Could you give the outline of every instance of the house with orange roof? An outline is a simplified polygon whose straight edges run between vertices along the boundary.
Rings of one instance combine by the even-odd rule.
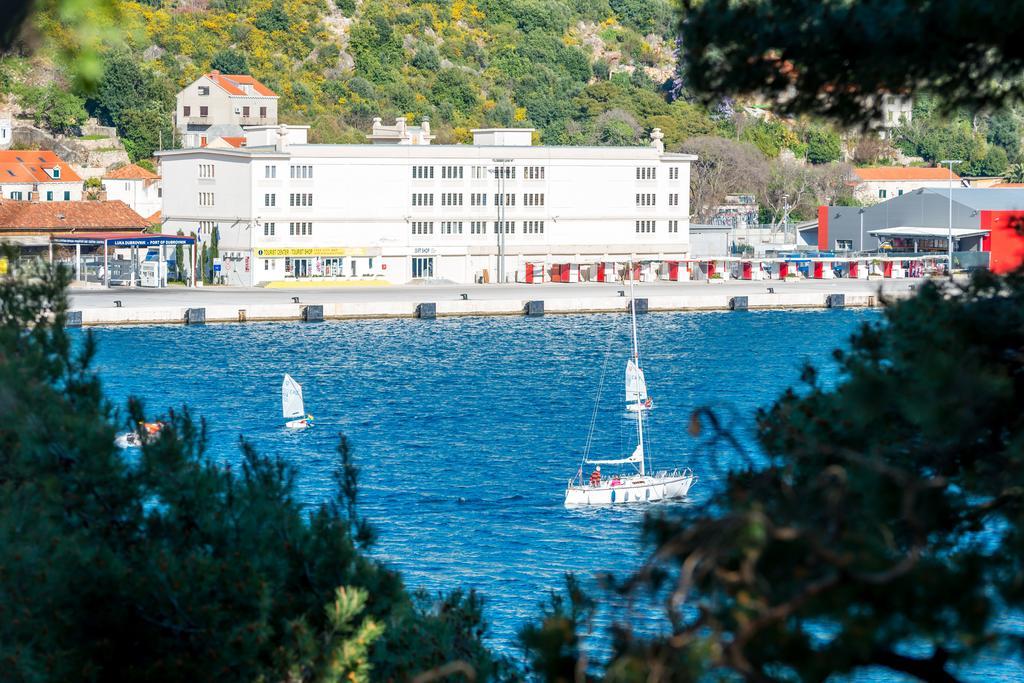
[[[143,216],[149,216],[159,211],[161,207],[162,186],[160,176],[136,164],[130,164],[108,172],[101,180],[108,200],[117,200],[122,201],[134,211]]]
[[[52,151],[46,150],[0,150],[0,197],[6,199],[47,202],[52,201],[77,201],[82,199],[83,187],[82,178],[65,162]]]
[[[939,167],[884,167],[866,167],[854,169],[855,183],[853,193],[855,198],[866,204],[871,204],[900,196],[920,188],[933,189],[948,189],[951,183],[954,188],[961,186],[961,178],[947,168]]]
[[[277,124],[278,104],[278,95],[250,75],[227,75],[214,70],[201,76],[178,93],[176,99],[175,123],[184,147],[203,147],[213,141],[214,137],[244,137],[243,128],[250,126],[272,126]],[[216,136],[210,136],[210,128],[217,125],[220,129]]]

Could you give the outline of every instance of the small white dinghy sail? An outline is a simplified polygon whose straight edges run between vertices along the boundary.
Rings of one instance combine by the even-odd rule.
[[[651,407],[648,396],[644,372],[632,358],[627,361],[625,373],[625,397],[627,410],[633,411],[640,409],[646,409]]]
[[[282,408],[287,427],[291,429],[303,429],[309,426],[306,417],[301,386],[289,375],[285,373],[282,385]]]
[[[632,454],[624,458],[591,458],[589,452],[589,436],[587,450],[576,476],[568,482],[564,502],[566,507],[655,502],[685,497],[697,478],[689,468],[657,472],[652,475],[647,472],[645,445],[645,407],[649,407],[645,385],[641,394],[639,388],[630,396],[630,366],[636,369],[635,377],[643,382],[643,374],[637,362],[639,358],[637,340],[632,278],[630,284],[630,303],[633,356],[627,365],[627,398],[632,398],[631,410],[634,414],[636,423],[636,445]],[[628,466],[632,471],[603,476],[600,470],[601,465],[617,467]],[[589,480],[584,479],[583,465],[592,465],[596,467]],[[593,419],[597,417],[596,405]]]

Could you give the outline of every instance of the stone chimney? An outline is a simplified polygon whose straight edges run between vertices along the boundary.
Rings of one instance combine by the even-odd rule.
[[[277,152],[284,152],[287,148],[287,127],[282,124],[277,128],[277,139],[275,147]]]
[[[407,121],[406,117],[396,117],[396,127],[398,130],[400,137],[404,137],[406,131],[406,127]]]
[[[430,121],[428,116],[423,116],[421,123],[421,127],[424,137],[429,138],[430,134]]]
[[[220,75],[220,71],[215,69],[210,71],[210,75],[216,76]]]
[[[382,121],[381,117],[374,117],[372,124],[372,131],[375,132],[382,127]]]
[[[663,141],[664,135],[661,130],[662,129],[656,127],[652,131],[650,135],[653,147],[657,149],[659,153],[664,153],[665,149]]]

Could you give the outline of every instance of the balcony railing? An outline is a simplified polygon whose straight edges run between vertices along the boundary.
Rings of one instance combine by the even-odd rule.
[[[238,118],[241,125],[272,125],[276,123],[276,119],[268,116],[250,116],[242,115]]]

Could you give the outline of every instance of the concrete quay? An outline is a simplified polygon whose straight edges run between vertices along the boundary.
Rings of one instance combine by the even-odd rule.
[[[408,285],[384,287],[340,287],[276,289],[223,287],[150,289],[71,289],[70,324],[92,326],[135,324],[165,324],[309,320],[359,318],[525,315],[528,309],[532,315],[617,312],[626,311],[628,287],[620,283],[549,283],[537,285],[516,284],[500,285]],[[801,281],[670,282],[637,283],[634,296],[646,301],[647,311],[698,311],[845,307],[868,307],[881,305],[881,297],[898,298],[909,296],[921,280],[897,279],[871,281],[838,279]]]

